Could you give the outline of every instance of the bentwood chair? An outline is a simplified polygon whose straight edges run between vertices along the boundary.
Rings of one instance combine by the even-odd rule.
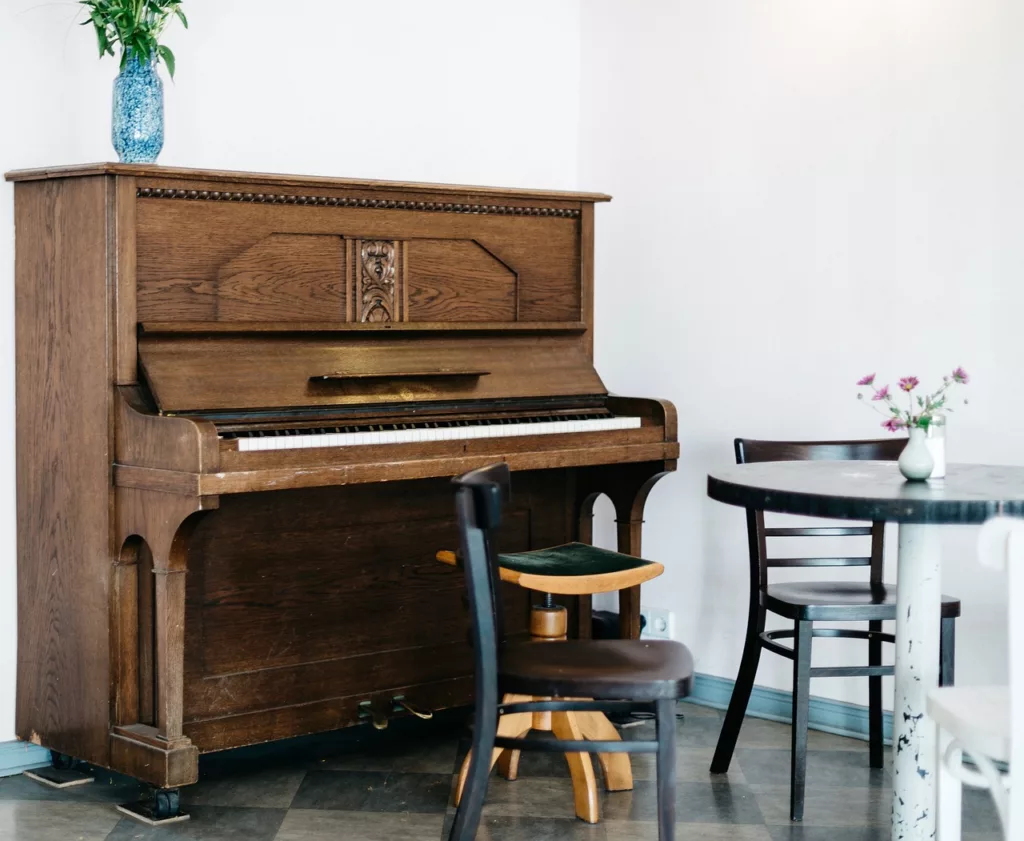
[[[893,674],[893,666],[882,666],[882,643],[895,643],[894,635],[882,632],[883,621],[896,619],[896,587],[883,583],[884,524],[791,528],[766,528],[764,512],[748,508],[746,514],[749,554],[750,591],[746,637],[740,668],[711,766],[711,773],[725,773],[729,768],[752,690],[762,648],[793,661],[791,788],[790,820],[799,821],[803,819],[806,771],[810,679],[817,677],[869,677],[869,763],[872,768],[884,767],[882,677]],[[896,461],[906,441],[895,438],[879,440],[804,442],[765,441],[734,439],[736,463],[807,460],[857,460]],[[782,557],[769,553],[768,542],[777,539],[851,537],[870,538],[870,555],[855,557]],[[868,666],[811,667],[811,650],[813,637],[860,639],[868,642]],[[869,567],[868,581],[799,581],[771,584],[767,577],[771,568]],[[953,684],[956,619],[960,614],[960,601],[943,596],[941,610],[940,685]],[[765,631],[767,612],[793,620],[793,629]],[[868,629],[814,627],[819,622],[868,622]],[[779,641],[793,639],[791,647]]]
[[[1014,767],[1024,761],[1024,715],[1020,700],[1024,695],[1024,618],[1019,607],[1024,597],[1024,520],[1002,516],[992,518],[983,525],[978,538],[979,558],[982,564],[1006,574],[1009,611],[1010,684],[1006,686],[963,686],[934,689],[928,695],[927,712],[937,728],[938,760],[938,841],[960,841],[962,824],[961,807],[962,785],[988,789],[995,803],[1005,840],[1024,838],[1024,793],[1019,785],[1011,785],[1010,777],[999,765]],[[964,767],[963,754],[970,756],[977,770]]]
[[[449,837],[450,841],[472,841],[479,825],[494,748],[567,752],[580,754],[638,752],[656,753],[659,840],[672,841],[674,835],[675,797],[675,702],[690,693],[693,677],[693,661],[689,651],[679,642],[655,640],[569,640],[557,642],[504,642],[499,594],[500,575],[492,531],[500,524],[503,499],[508,499],[510,479],[507,463],[478,469],[455,479],[462,562],[466,577],[475,661],[475,708],[471,759],[462,796]],[[567,711],[606,712],[641,708],[655,712],[656,738],[653,742],[571,738],[505,737],[497,735],[500,717],[519,715],[527,724],[535,714],[557,716]],[[513,703],[498,703],[503,694],[533,696],[545,699]]]

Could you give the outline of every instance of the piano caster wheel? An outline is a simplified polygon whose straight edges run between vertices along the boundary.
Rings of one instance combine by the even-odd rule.
[[[74,758],[56,751],[51,751],[51,763],[50,767],[25,771],[24,775],[42,784],[52,788],[61,789],[83,785],[93,781],[94,777]]]
[[[118,805],[117,809],[132,818],[148,825],[159,826],[186,821],[191,817],[187,813],[180,812],[180,795],[178,789],[155,789],[148,798],[135,803]]]
[[[56,769],[65,770],[70,770],[74,767],[75,761],[72,757],[55,751],[51,751],[51,766]]]

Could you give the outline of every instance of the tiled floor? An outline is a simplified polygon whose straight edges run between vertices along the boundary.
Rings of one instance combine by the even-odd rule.
[[[315,841],[438,841],[453,815],[449,803],[455,766],[465,748],[461,717],[394,727],[382,733],[364,729],[293,742],[287,750],[248,750],[202,758],[200,783],[183,791],[182,798],[193,818],[189,822],[154,829],[121,816],[112,805],[137,798],[141,789],[131,781],[101,774],[94,784],[62,791],[49,790],[22,776],[0,780],[0,841]],[[802,825],[788,822],[789,726],[748,719],[729,775],[711,777],[707,771],[721,722],[720,712],[683,704],[678,733],[677,839],[690,841],[889,841],[889,771],[868,769],[865,743],[815,732],[811,733],[806,816]],[[652,841],[657,837],[652,755],[634,755],[635,790],[601,795],[602,823],[592,827],[573,818],[571,786],[560,755],[524,754],[518,782],[492,778],[478,841]],[[968,792],[965,798],[965,841],[999,841],[997,818],[985,793]],[[648,738],[647,724],[624,731],[628,738]]]

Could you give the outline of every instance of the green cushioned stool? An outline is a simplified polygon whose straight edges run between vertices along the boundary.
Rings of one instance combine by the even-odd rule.
[[[501,580],[541,593],[545,602],[531,608],[530,629],[533,639],[539,643],[554,643],[567,637],[567,615],[565,607],[554,604],[552,595],[591,595],[631,588],[659,576],[665,570],[661,564],[582,543],[574,542],[553,547],[519,553],[498,555]],[[525,736],[530,730],[553,731],[558,738],[573,739],[618,740],[618,732],[602,712],[546,712],[501,716],[497,735],[515,738]],[[582,820],[595,824],[599,818],[596,778],[589,754],[567,754],[573,785],[576,814]],[[610,791],[632,790],[633,784],[629,753],[598,754],[604,774],[606,788]],[[518,773],[519,751],[494,748],[490,766],[497,763],[502,776],[513,781]],[[469,764],[468,755],[460,771],[456,796],[456,806],[460,800]],[[438,551],[437,560],[458,566],[456,553],[449,551]],[[527,696],[505,695],[503,703],[538,700]]]

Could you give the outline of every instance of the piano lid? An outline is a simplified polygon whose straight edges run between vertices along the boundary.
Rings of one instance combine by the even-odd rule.
[[[457,340],[445,335],[354,335],[239,335],[143,334],[139,340],[139,363],[160,412],[234,411],[434,401],[516,399],[607,394],[605,388],[576,335],[460,335]]]

